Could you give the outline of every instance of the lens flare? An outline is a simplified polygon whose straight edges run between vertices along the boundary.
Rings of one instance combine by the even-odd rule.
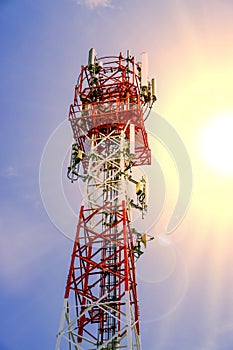
[[[233,113],[214,118],[210,121],[202,128],[199,139],[199,151],[203,159],[214,169],[221,174],[229,175],[233,175],[233,159],[232,155],[233,145]]]

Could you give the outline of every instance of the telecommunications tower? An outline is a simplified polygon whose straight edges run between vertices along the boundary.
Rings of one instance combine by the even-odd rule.
[[[127,350],[141,349],[135,262],[143,253],[142,248],[152,237],[134,227],[133,216],[135,212],[140,214],[143,218],[147,210],[147,189],[146,176],[135,177],[134,167],[151,164],[151,155],[144,123],[156,99],[154,79],[148,81],[147,53],[142,53],[141,62],[136,62],[128,50],[125,58],[121,53],[117,56],[109,56],[98,58],[94,49],[89,50],[88,64],[82,67],[75,89],[74,102],[70,107],[69,118],[72,127],[74,141],[71,151],[71,158],[67,176],[71,181],[82,180],[85,187],[82,204],[79,213],[77,228],[65,291],[64,302],[59,330],[57,335],[56,350],[129,349]]]

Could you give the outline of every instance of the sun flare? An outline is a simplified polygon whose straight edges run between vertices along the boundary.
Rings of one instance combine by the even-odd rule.
[[[199,146],[199,152],[205,162],[206,162],[214,169],[219,173],[227,175],[233,175],[233,113],[212,118],[212,120],[205,124],[200,133],[198,142]]]

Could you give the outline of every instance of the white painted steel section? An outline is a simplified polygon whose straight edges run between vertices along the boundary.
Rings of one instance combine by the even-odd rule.
[[[135,126],[134,124],[130,124],[130,153],[131,155],[135,155]]]
[[[126,310],[126,314],[127,330],[127,349],[129,350],[133,350],[132,334],[131,323],[131,317],[130,296],[129,291],[125,291]]]
[[[60,350],[60,345],[61,341],[62,333],[64,326],[65,320],[65,316],[68,304],[68,299],[66,298],[64,298],[64,301],[62,311],[60,322],[59,329],[57,336],[56,346],[55,350]]]

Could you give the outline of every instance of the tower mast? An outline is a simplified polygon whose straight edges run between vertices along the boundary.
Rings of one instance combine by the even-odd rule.
[[[130,349],[141,350],[138,301],[135,263],[142,253],[141,244],[152,238],[140,233],[132,226],[132,211],[140,211],[143,217],[147,208],[146,180],[143,176],[139,179],[134,179],[132,173],[133,167],[151,164],[151,156],[144,121],[156,99],[154,91],[154,80],[148,83],[146,54],[142,58],[142,63],[137,63],[128,51],[126,57],[122,55],[98,58],[94,49],[89,50],[88,65],[82,67],[75,89],[74,102],[70,107],[69,118],[72,127],[74,140],[72,147],[70,164],[67,175],[71,181],[82,180],[85,185],[83,204],[80,209],[70,266],[65,290],[64,303],[59,330],[57,337],[56,350]],[[132,186],[136,193],[132,195]]]

